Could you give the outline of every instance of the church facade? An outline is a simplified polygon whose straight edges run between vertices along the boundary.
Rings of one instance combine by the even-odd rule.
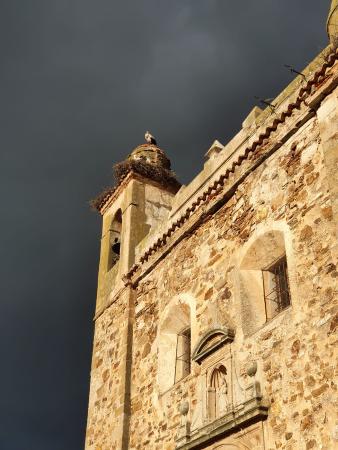
[[[126,160],[114,166],[118,185],[104,193],[94,202],[103,220],[86,443],[85,450],[264,450],[336,449],[338,444],[337,391],[337,328],[338,230],[338,57],[336,33],[338,2],[333,0],[328,22],[331,44],[273,102],[274,108],[254,109],[245,120],[239,133],[225,146],[216,140],[207,153],[204,168],[190,184],[182,187],[171,170],[167,156],[153,141],[136,147]]]

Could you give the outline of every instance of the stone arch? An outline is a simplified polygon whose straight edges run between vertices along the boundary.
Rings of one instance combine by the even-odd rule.
[[[251,270],[260,269],[269,265],[279,256],[285,254],[285,246],[284,233],[279,230],[270,230],[258,236],[250,244],[241,262],[240,268]]]
[[[108,270],[109,270],[119,261],[120,257],[121,239],[122,241],[122,212],[119,208],[112,216],[109,232],[109,245]]]
[[[163,311],[160,318],[158,336],[158,382],[159,388],[162,393],[171,388],[181,377],[176,375],[177,370],[182,370],[182,377],[186,375],[187,369],[186,361],[183,357],[181,367],[176,365],[177,358],[181,356],[177,352],[187,351],[187,358],[189,358],[189,366],[190,368],[191,351],[192,343],[194,342],[196,333],[195,326],[195,301],[193,297],[188,294],[183,294],[172,299]],[[180,342],[180,336],[184,337]]]
[[[208,380],[209,381],[209,385],[215,388],[219,388],[223,383],[224,379],[226,382],[227,371],[223,364],[221,363],[220,363],[213,368],[212,372],[210,372]]]
[[[256,251],[256,256],[254,259],[258,262],[260,257],[264,263],[269,261],[262,251],[260,254],[257,243],[264,243],[264,237],[267,237],[270,242],[270,247],[265,247],[273,250],[273,243],[277,244],[277,248],[282,246],[285,250],[292,266],[294,265],[292,242],[293,237],[290,229],[286,222],[282,221],[274,221],[266,221],[257,225],[257,227],[248,240],[240,249],[233,260],[234,264],[240,269],[245,270],[251,262],[248,256],[250,253],[253,257],[254,251]]]

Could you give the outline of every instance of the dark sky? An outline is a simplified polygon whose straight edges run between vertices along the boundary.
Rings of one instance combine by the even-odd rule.
[[[167,152],[181,181],[188,182],[202,167],[204,153],[215,138],[225,143],[240,127],[243,120],[255,103],[254,96],[274,97],[293,77],[282,65],[289,64],[300,70],[326,45],[325,22],[330,0],[323,0],[0,0],[0,47],[1,51],[0,96],[1,152],[0,156],[2,205],[1,226],[1,293],[0,450],[83,450],[87,405],[100,232],[101,218],[89,210],[88,201],[112,181],[111,166],[143,141],[144,132],[148,128]]]

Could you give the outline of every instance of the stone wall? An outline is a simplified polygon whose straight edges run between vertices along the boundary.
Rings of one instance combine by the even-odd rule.
[[[264,425],[268,449],[281,448],[285,449],[334,448],[334,400],[337,386],[333,383],[334,367],[335,320],[334,315],[334,287],[337,274],[331,251],[335,239],[327,172],[324,165],[317,120],[313,118],[283,147],[247,178],[226,205],[174,249],[138,286],[134,338],[132,378],[132,412],[129,449],[173,449],[180,420],[179,405],[184,400],[189,400],[192,426],[197,419],[200,402],[198,387],[199,366],[194,363],[191,375],[162,394],[157,375],[161,364],[159,357],[159,340],[161,316],[172,299],[188,303],[195,312],[192,316],[192,348],[209,328],[227,325],[237,330],[233,348],[240,376],[246,381],[245,368],[250,360],[258,361],[258,372],[265,395],[271,405],[268,420]],[[283,230],[285,238],[288,262],[292,305],[249,337],[244,335],[241,293],[238,284],[241,260],[249,241],[272,229]]]
[[[337,200],[337,120],[337,90],[332,84],[337,78],[337,70],[332,70],[325,80],[317,81],[316,92],[286,120],[271,138],[264,139],[249,158],[228,176],[223,191],[213,194],[213,188],[209,190],[210,200],[187,215],[186,224],[162,240],[163,245],[150,251],[147,258],[141,257],[148,244],[156,241],[156,233],[140,243],[136,254],[137,264],[116,291],[112,290],[105,309],[100,311],[96,318],[86,450],[175,450],[187,433],[196,436],[208,425],[206,380],[209,368],[223,361],[228,378],[228,396],[234,403],[232,412],[245,405],[253,391],[269,410],[267,418],[257,414],[251,421],[239,422],[214,441],[199,447],[204,449],[297,450],[320,449],[333,450],[337,445],[337,391],[335,367],[337,342]],[[263,311],[258,305],[263,296],[253,272],[262,269],[283,251],[286,255],[292,304],[269,321],[262,320]],[[175,336],[189,321],[191,328],[191,353],[204,335],[212,329],[234,330],[234,338],[215,351],[205,365],[193,360],[190,375],[175,383],[173,368],[175,364]],[[153,225],[164,221],[171,198],[157,191],[157,198],[143,197],[143,216]],[[256,139],[256,131],[242,142],[236,153],[224,158],[223,172],[240,155],[244,155],[244,146]],[[131,232],[133,216],[125,216],[124,226]],[[196,189],[186,204],[192,205],[199,194]],[[161,232],[171,224],[169,219],[160,226]],[[154,204],[157,210],[153,221],[150,217]],[[189,449],[189,439],[180,448]],[[257,363],[257,372],[249,371]],[[330,91],[324,84],[331,83]]]
[[[117,443],[119,421],[123,400],[123,393],[121,388],[122,378],[121,379],[122,371],[121,365],[122,361],[124,336],[121,325],[124,321],[124,306],[121,301],[117,301],[113,306],[104,313],[96,323],[95,338],[93,349],[93,354],[91,378],[91,387],[86,440],[87,446],[96,450],[100,449],[117,448]]]

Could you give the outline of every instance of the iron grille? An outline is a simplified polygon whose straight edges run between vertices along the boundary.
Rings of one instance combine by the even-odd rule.
[[[264,293],[266,312],[267,318],[271,318],[286,308],[290,305],[290,295],[287,268],[287,261],[285,256],[284,256],[275,262],[268,268],[263,271]]]
[[[189,375],[191,368],[191,331],[189,327],[177,335],[176,353],[175,374],[175,382],[179,381],[188,375]]]

